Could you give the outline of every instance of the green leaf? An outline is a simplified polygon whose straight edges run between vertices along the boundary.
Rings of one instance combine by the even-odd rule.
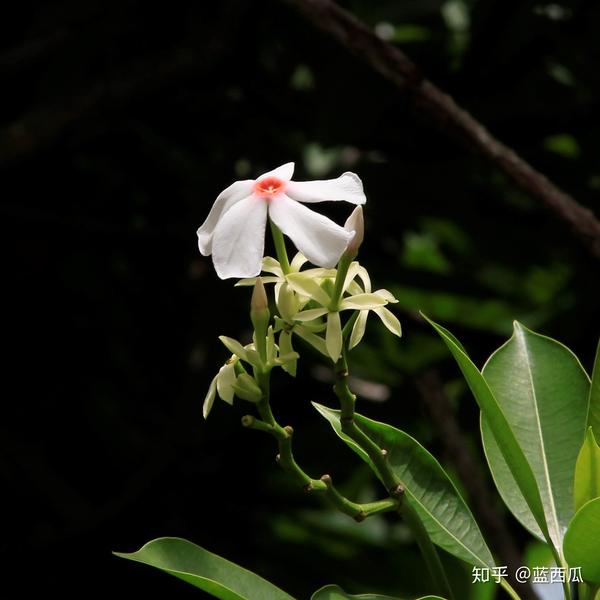
[[[596,585],[600,584],[600,497],[585,503],[574,516],[564,537],[563,551],[570,567],[581,567],[582,578],[587,582]]]
[[[405,489],[404,501],[408,502],[417,513],[432,541],[451,554],[470,564],[488,567],[495,566],[494,560],[474,518],[469,509],[452,482],[435,458],[413,438],[404,432],[386,424],[377,422],[356,414],[355,423],[363,431],[381,448],[386,449],[389,464]],[[315,407],[330,423],[339,437],[345,441],[377,473],[376,469],[364,451],[342,431],[338,411],[313,403]]]
[[[536,480],[531,467],[502,409],[483,376],[449,331],[422,315],[433,326],[446,344],[455,359],[465,378],[496,440],[502,441],[499,448],[513,477],[537,524],[546,539],[550,540],[545,518],[544,508]]]
[[[600,340],[599,340],[593,369],[589,400],[588,426],[591,426],[595,435],[597,440],[600,440]]]
[[[543,141],[544,148],[550,151],[565,157],[568,158],[575,158],[579,157],[581,150],[580,146],[576,138],[569,134],[558,134],[556,135],[548,136]]]
[[[222,600],[276,600],[294,600],[291,596],[259,576],[182,538],[163,537],[149,542],[135,553],[113,553],[117,556],[152,566],[171,574]]]
[[[600,448],[597,444],[591,427],[589,427],[583,444],[578,455],[576,464],[574,486],[574,496],[575,512],[588,501],[600,496]]]
[[[482,372],[493,393],[533,471],[544,507],[545,518],[553,544],[558,550],[562,545],[562,539],[573,514],[573,485],[577,456],[584,438],[588,406],[589,380],[577,358],[568,348],[554,340],[531,331],[515,321],[513,336],[489,358]],[[499,492],[508,507],[522,524],[536,536],[543,536],[523,494],[519,492],[516,480],[500,450],[497,437],[492,433],[489,417],[483,415],[481,425],[483,444],[490,469]]]
[[[343,589],[336,585],[328,585],[316,591],[311,597],[311,600],[403,600],[397,597],[391,597],[386,595],[372,594],[365,594],[353,595],[346,593]],[[417,600],[445,600],[438,596],[433,596],[429,595],[427,596],[421,597]]]

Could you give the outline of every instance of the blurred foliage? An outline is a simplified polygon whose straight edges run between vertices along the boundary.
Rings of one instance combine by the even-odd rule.
[[[272,441],[238,426],[248,406],[219,404],[204,424],[200,409],[207,385],[225,356],[215,336],[248,337],[248,291],[217,280],[209,260],[198,256],[195,233],[218,193],[231,182],[295,159],[298,178],[330,177],[348,169],[360,173],[367,193],[366,238],[360,259],[369,269],[376,285],[396,292],[405,336],[397,341],[372,318],[364,345],[351,354],[351,368],[360,381],[384,384],[388,392],[361,402],[360,412],[415,433],[443,461],[443,443],[431,426],[414,384],[414,376],[433,365],[442,372],[469,443],[481,460],[477,412],[444,348],[418,317],[419,309],[452,328],[479,363],[507,337],[513,318],[568,344],[589,369],[600,329],[598,265],[566,229],[479,158],[468,153],[414,112],[410,103],[364,65],[312,28],[282,2],[237,0],[206,4],[177,0],[165,7],[132,0],[116,1],[13,4],[11,18],[0,21],[0,66],[5,90],[0,99],[0,164],[3,237],[10,242],[5,279],[9,387],[0,437],[0,473],[6,514],[1,560],[15,585],[79,597],[92,571],[98,593],[151,590],[171,598],[199,596],[177,581],[111,558],[110,549],[128,551],[159,535],[182,535],[257,572],[300,598],[332,581],[353,593],[367,590],[395,593],[428,591],[422,564],[394,521],[346,522],[294,488],[276,468]],[[600,4],[583,0],[564,2],[469,0],[348,1],[342,3],[384,38],[398,44],[436,81],[496,134],[583,203],[599,213],[600,139],[597,135]],[[356,496],[377,494],[373,481],[356,479],[361,467],[314,413],[308,401],[331,403],[328,378],[308,353],[296,382],[280,377],[273,388],[281,420],[295,425],[299,458],[315,476],[330,471],[337,482],[348,478]],[[336,204],[322,209],[341,222],[349,210]],[[521,547],[528,538],[507,516],[508,526]],[[75,567],[63,569],[66,551]]]

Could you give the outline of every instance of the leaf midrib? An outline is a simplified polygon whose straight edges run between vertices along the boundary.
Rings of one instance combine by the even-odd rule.
[[[485,567],[489,567],[490,563],[484,561],[459,539],[456,534],[447,528],[430,510],[405,484],[403,477],[400,482],[405,488],[405,493],[415,501],[431,519],[433,521],[463,548],[465,549],[466,553],[474,558],[476,563]],[[466,503],[464,503],[465,508],[468,513],[476,524],[476,522]],[[462,499],[457,489],[455,489],[456,494]],[[390,453],[390,463],[393,449]],[[491,566],[495,566],[495,564],[492,560]],[[365,454],[370,462],[371,459]],[[408,469],[408,462],[405,467]],[[347,438],[353,442],[354,442],[351,438]],[[483,540],[483,535],[480,533]],[[489,553],[489,548],[486,547]]]
[[[554,500],[553,489],[548,468],[548,464],[543,433],[539,416],[539,409],[537,396],[535,388],[531,366],[531,360],[527,346],[525,342],[523,331],[519,329],[516,332],[517,342],[522,349],[525,355],[525,363],[531,386],[533,400],[535,409],[534,414],[539,436],[541,452],[543,460],[543,466],[544,476],[547,488],[550,505],[550,510],[557,539],[554,542],[560,542],[560,528],[556,506]]]

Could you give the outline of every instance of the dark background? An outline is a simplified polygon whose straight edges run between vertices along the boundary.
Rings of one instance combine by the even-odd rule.
[[[201,417],[202,402],[210,380],[228,355],[216,338],[221,333],[247,341],[249,291],[217,278],[210,260],[198,254],[195,233],[219,192],[236,179],[252,177],[293,159],[298,179],[333,177],[348,169],[360,174],[367,194],[366,237],[361,256],[376,285],[396,292],[405,337],[395,340],[372,318],[365,343],[350,356],[354,375],[386,386],[377,389],[387,400],[360,400],[359,411],[408,430],[444,461],[444,445],[415,388],[415,376],[432,367],[438,370],[477,460],[481,461],[476,409],[444,347],[418,316],[419,308],[457,333],[479,365],[509,335],[514,318],[569,345],[589,370],[598,336],[598,263],[568,230],[479,157],[470,154],[420,116],[394,88],[279,1],[149,2],[65,2],[20,2],[0,24],[0,129],[1,225],[6,246],[4,266],[5,388],[0,436],[0,482],[4,507],[0,543],[3,597],[17,598],[26,592],[59,592],[64,597],[151,591],[169,598],[203,596],[166,575],[111,557],[111,550],[132,551],[158,535],[180,535],[251,568],[301,599],[326,583],[337,582],[353,592],[419,593],[427,590],[427,579],[402,527],[390,518],[357,525],[295,489],[275,465],[273,441],[238,424],[250,407],[239,400],[232,409],[218,399],[207,423]],[[406,51],[427,74],[496,134],[585,205],[599,212],[600,141],[596,118],[600,105],[600,6],[596,1],[530,2],[408,0],[376,2],[356,1],[343,4]],[[352,454],[340,444],[310,406],[309,400],[332,404],[327,372],[309,352],[294,383],[278,372],[274,385],[274,407],[282,422],[295,425],[297,457],[315,477],[329,471],[355,498],[381,494]],[[529,541],[521,528],[497,506],[520,549]],[[318,206],[342,223],[350,208]]]

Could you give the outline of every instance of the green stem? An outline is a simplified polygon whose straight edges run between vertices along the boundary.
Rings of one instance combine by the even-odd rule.
[[[331,478],[328,474],[321,476],[321,480],[327,487],[326,495],[338,510],[354,518],[357,522],[361,522],[369,516],[383,512],[387,512],[397,508],[398,502],[391,498],[373,502],[360,504],[353,502],[342,495],[334,486]]]
[[[510,584],[504,577],[500,581],[500,585],[503,587],[510,597],[514,600],[522,600],[521,598]]]
[[[357,425],[354,418],[355,395],[351,392],[348,386],[348,369],[344,351],[335,366],[335,378],[334,391],[340,402],[340,418],[342,431],[358,444],[367,454],[391,496],[397,498],[401,497],[405,491],[401,481],[394,472],[387,460],[387,453],[381,448],[363,431]],[[432,578],[436,590],[448,596],[449,600],[455,600],[438,554],[419,517],[407,502],[399,502],[397,510],[409,527],[420,549]]]
[[[343,288],[349,267],[352,262],[352,257],[348,256],[344,253],[340,259],[337,268],[336,277],[334,285],[334,289],[329,306],[330,311],[335,311],[339,310],[340,301],[343,294]]]
[[[278,259],[279,262],[284,275],[288,274],[291,270],[284,238],[281,231],[274,223],[271,219],[269,219],[270,227],[275,248]]]
[[[600,585],[592,585],[584,583],[580,583],[578,586],[579,594],[579,600],[595,600],[597,594],[600,589]]]
[[[547,539],[548,546],[551,550],[557,566],[565,569],[568,573],[568,566],[566,562],[560,553],[555,547],[551,539]],[[572,596],[570,586],[568,581],[564,581],[562,584],[564,595],[564,600],[571,600]]]
[[[270,406],[270,373],[256,373],[263,395],[262,400],[256,404],[261,420],[251,415],[245,415],[242,419],[242,425],[247,428],[258,430],[270,434],[277,440],[279,452],[277,456],[277,463],[294,477],[307,492],[325,492],[327,496],[340,511],[351,516],[357,521],[361,521],[372,515],[396,509],[399,501],[389,498],[373,502],[360,504],[353,502],[342,495],[334,486],[329,475],[325,475],[319,480],[311,478],[298,464],[294,458],[292,445],[293,429],[289,426],[283,427],[276,421]]]

